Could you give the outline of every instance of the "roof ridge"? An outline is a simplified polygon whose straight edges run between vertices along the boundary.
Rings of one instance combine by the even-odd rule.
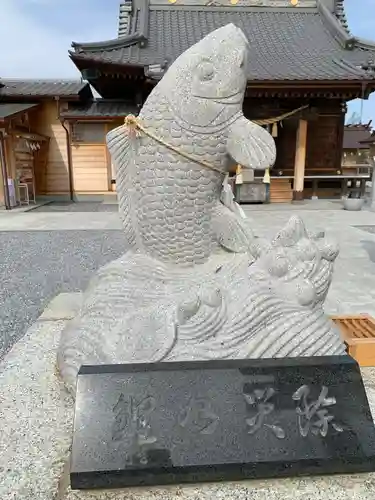
[[[334,0],[334,13],[339,22],[348,35],[354,40],[356,46],[361,49],[366,50],[371,50],[369,51],[375,50],[375,41],[369,40],[356,36],[351,32],[347,18],[345,7],[345,0]]]
[[[335,0],[334,11],[335,15],[339,21],[340,23],[350,36],[351,33],[348,24],[345,7],[345,0]]]
[[[349,123],[344,126],[347,128],[353,130],[357,129],[357,131],[366,131],[370,130],[372,121],[371,119],[368,123],[364,123],[354,124],[356,123],[351,124]]]
[[[81,80],[76,80],[64,81],[52,79],[39,80],[33,79],[3,79],[1,83],[5,84],[0,88],[0,97],[18,97],[34,99],[35,97],[60,96],[82,96],[86,97],[92,94],[89,82]]]
[[[277,7],[270,5],[233,5],[229,4],[225,5],[224,4],[214,5],[213,4],[207,5],[197,5],[179,4],[173,3],[175,4],[150,4],[149,9],[151,11],[198,11],[202,12],[202,7],[214,12],[251,12],[255,13],[260,12],[275,13],[284,13],[288,15],[292,15],[306,13],[311,15],[318,12],[317,6],[303,6],[292,9],[288,6],[277,6]]]
[[[104,103],[102,102],[109,103],[133,103],[133,99],[129,99],[113,98],[114,99],[108,98],[97,97],[87,102],[89,103],[86,104],[91,104]]]
[[[355,39],[343,26],[337,17],[327,6],[326,2],[323,0],[319,0],[318,5],[318,9],[321,15],[323,20],[333,36],[341,45],[344,49],[351,50],[355,47]]]

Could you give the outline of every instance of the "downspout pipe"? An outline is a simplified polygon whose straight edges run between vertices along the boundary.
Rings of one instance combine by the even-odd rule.
[[[69,182],[70,200],[74,202],[74,188],[73,175],[72,156],[71,141],[71,137],[69,128],[66,124],[66,122],[62,119],[60,119],[61,124],[64,129],[65,129],[66,135],[67,154],[68,164],[68,178]]]
[[[6,166],[5,149],[5,144],[3,131],[0,130],[0,161],[3,180],[4,192],[4,196],[5,206],[6,210],[11,210],[10,197],[8,181],[8,175]]]

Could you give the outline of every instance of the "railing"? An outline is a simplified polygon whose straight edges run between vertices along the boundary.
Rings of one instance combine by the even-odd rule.
[[[355,170],[357,175],[361,175],[362,174],[370,176],[373,168],[373,167],[369,160],[368,164],[367,162],[359,163],[354,163],[350,164],[348,163],[343,163],[341,167],[343,172],[345,174],[345,170],[349,170],[350,169]]]

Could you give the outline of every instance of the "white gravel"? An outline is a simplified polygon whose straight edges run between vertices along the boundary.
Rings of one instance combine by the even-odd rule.
[[[18,231],[10,232],[4,231],[0,233],[0,360],[12,345],[24,335],[28,327],[36,320],[50,300],[58,293],[80,291],[84,289],[93,273],[104,264],[118,257],[125,252],[126,244],[122,231],[68,230],[70,231]]]

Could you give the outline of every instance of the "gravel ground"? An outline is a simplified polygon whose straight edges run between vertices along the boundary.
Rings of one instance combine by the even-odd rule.
[[[53,202],[36,208],[31,211],[34,212],[118,212],[118,207],[117,203],[86,202]]]
[[[122,231],[87,231],[46,231],[24,232],[0,232],[0,358],[23,336],[27,329],[38,317],[52,298],[62,292],[72,292],[84,289],[95,270],[106,263],[120,256],[125,250],[125,239]]]

